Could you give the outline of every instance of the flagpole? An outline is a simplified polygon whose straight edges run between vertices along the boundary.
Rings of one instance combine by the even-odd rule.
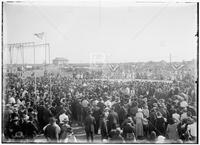
[[[52,98],[51,89],[51,72],[50,74],[50,79],[49,77],[50,81],[50,100]],[[50,64],[50,45],[48,44],[49,57],[49,66]]]
[[[199,2],[197,2],[197,35],[196,33],[197,39],[197,81],[196,79],[197,87],[196,85],[197,89],[197,96],[198,96],[198,94],[199,90],[198,92],[199,86]],[[199,100],[199,97],[198,97],[195,98],[196,102],[200,101]]]
[[[45,52],[45,73],[46,71],[46,33],[44,33],[44,40]]]
[[[34,81],[35,79],[34,83],[35,82],[34,86],[35,94],[35,98],[37,96],[36,93],[36,70],[34,73]],[[34,68],[35,66],[35,45],[34,47]]]

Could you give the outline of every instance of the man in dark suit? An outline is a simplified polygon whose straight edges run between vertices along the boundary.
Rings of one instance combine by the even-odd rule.
[[[92,115],[92,111],[88,111],[88,114],[85,120],[85,129],[87,140],[88,142],[90,137],[91,137],[91,141],[93,142],[94,130],[96,124],[95,119]]]
[[[118,125],[119,123],[119,118],[117,113],[115,112],[113,107],[112,107],[108,116],[108,134],[112,128],[113,130],[113,127]]]
[[[119,123],[119,118],[117,113],[115,112],[113,107],[112,107],[110,112],[108,116],[108,134],[113,127],[118,125]]]
[[[96,123],[95,128],[94,132],[95,130],[95,134],[99,134],[98,133],[100,122],[100,117],[101,115],[100,108],[96,106],[94,106],[93,110],[93,114],[92,115],[95,119]]]

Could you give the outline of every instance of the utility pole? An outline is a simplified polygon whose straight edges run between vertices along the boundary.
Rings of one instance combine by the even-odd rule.
[[[197,61],[198,59],[197,64],[197,75],[198,77],[199,71],[199,59],[198,61],[199,57],[198,58],[199,54],[199,2],[197,2],[197,35],[196,33],[197,39]],[[199,81],[199,78],[197,77],[197,81]],[[198,84],[198,83],[197,82],[197,84]],[[198,87],[198,86],[197,85],[197,87]]]
[[[196,82],[197,86],[196,84],[197,88],[197,96],[196,94],[197,97],[195,99],[198,104],[199,99],[198,101],[199,97],[198,98],[199,94],[199,90],[198,92],[199,86],[199,2],[197,2],[197,35],[196,33],[197,39],[197,78]]]

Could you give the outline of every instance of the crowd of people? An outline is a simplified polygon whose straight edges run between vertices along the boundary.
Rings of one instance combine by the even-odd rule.
[[[37,136],[43,134],[48,142],[77,142],[76,135],[73,131],[73,125],[77,124],[84,127],[87,142],[95,142],[94,137],[100,134],[102,143],[132,143],[136,142],[149,143],[194,143],[198,140],[197,133],[197,107],[195,83],[192,85],[180,82],[150,81],[136,81],[132,80],[126,81],[97,80],[89,79],[80,79],[68,78],[63,76],[51,74],[36,78],[33,76],[23,78],[13,73],[5,75],[4,79],[3,96],[3,124],[2,129],[4,141],[13,140],[15,141],[26,140],[33,143]]]

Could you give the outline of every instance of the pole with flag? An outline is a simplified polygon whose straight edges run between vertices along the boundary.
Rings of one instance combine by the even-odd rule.
[[[38,39],[43,40],[44,38],[44,34],[46,33],[42,32],[40,33],[35,33],[34,36],[36,36]]]
[[[34,36],[40,40],[43,41],[44,40],[44,36],[46,34],[43,32],[39,33],[35,33]],[[34,85],[35,92],[35,96],[37,96],[36,92],[37,88],[36,81],[36,70],[34,73],[35,87]],[[34,48],[34,67],[36,65],[35,62],[35,45]],[[46,55],[46,50],[45,49],[45,54]],[[46,57],[47,56],[45,56],[45,61],[46,59]],[[46,67],[46,64],[45,65]]]
[[[46,36],[44,32],[40,32],[42,33],[35,33],[34,36],[40,40],[43,41],[45,49],[45,73],[46,71]]]
[[[35,97],[37,97],[36,90],[37,89],[36,82],[36,70],[34,73],[34,87],[35,93]],[[35,45],[34,47],[34,68],[35,66]]]
[[[49,44],[46,44],[46,33],[42,32],[40,33],[35,33],[34,36],[38,38],[38,39],[43,41],[45,49],[45,73],[46,75],[46,71],[47,57],[47,48],[48,46],[49,56],[49,65],[50,63],[50,48]],[[50,98],[52,94],[51,93],[51,73],[49,77],[50,81],[50,86],[49,90],[50,96]]]

